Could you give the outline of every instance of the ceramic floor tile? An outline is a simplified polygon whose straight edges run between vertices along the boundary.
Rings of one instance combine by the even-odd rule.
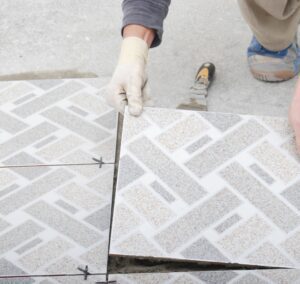
[[[88,276],[87,280],[84,280],[84,275],[79,275],[81,276],[62,276],[50,277],[52,276],[46,277],[43,276],[39,277],[28,277],[24,278],[16,277],[14,278],[0,279],[0,283],[3,284],[34,284],[32,283],[41,284],[86,284],[105,283],[106,276],[102,275],[92,275]]]
[[[109,279],[117,281],[118,284],[173,284],[177,283],[188,284],[214,284],[218,283],[227,284],[276,284],[281,283],[300,284],[300,270],[292,269],[280,269],[278,270],[266,270],[240,271],[208,271],[198,272],[160,273],[130,274],[109,275]]]
[[[76,267],[88,265],[90,273],[106,273],[107,265],[108,244],[114,165],[103,165],[101,169],[98,164],[88,165],[77,165],[53,166],[53,164],[78,164],[93,163],[92,157],[98,158],[103,157],[104,162],[114,162],[114,157],[116,138],[116,115],[98,93],[99,89],[90,84],[88,79],[59,80],[12,82],[2,90],[0,85],[0,158],[1,163],[0,174],[0,276],[21,274],[36,275],[73,274],[80,273]],[[82,283],[64,278],[47,279],[51,283]],[[32,165],[29,167],[8,167],[12,165],[17,166]],[[106,124],[100,124],[102,115]],[[39,164],[47,166],[32,167]],[[37,277],[33,281],[40,281]]]
[[[80,153],[82,162],[90,162],[92,156],[102,155],[105,161],[111,161],[114,157],[114,149],[111,142],[108,150],[107,143],[115,136],[116,122],[116,113],[105,102],[98,89],[89,83],[89,79],[71,79],[69,80],[52,80],[30,81],[12,82],[2,90],[0,82],[0,163],[4,165],[60,163],[71,156],[76,161],[76,154]]]
[[[240,115],[172,110],[172,117],[167,109],[157,109],[147,108],[141,118],[134,118],[125,113],[122,147],[113,223],[111,253],[138,256],[148,256],[261,265],[300,268],[300,213],[299,209],[300,191],[300,163],[295,157],[295,151],[293,135],[286,119]],[[187,128],[190,132],[187,136]]]

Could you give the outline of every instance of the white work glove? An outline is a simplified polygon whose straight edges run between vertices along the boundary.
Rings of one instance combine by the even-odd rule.
[[[147,62],[148,52],[149,49],[147,43],[143,40],[137,37],[128,37],[123,40],[119,61],[111,80],[106,89],[106,98],[109,104],[118,110],[118,111],[123,113],[125,105],[128,104],[128,110],[131,115],[138,116],[142,113],[144,103],[148,98],[147,76],[145,71]]]

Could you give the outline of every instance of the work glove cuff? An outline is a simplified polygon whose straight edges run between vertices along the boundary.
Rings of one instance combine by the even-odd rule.
[[[119,63],[120,65],[125,64],[132,64],[142,62],[145,66],[147,62],[149,48],[147,44],[143,39],[136,37],[125,37],[122,43],[121,50],[119,58]]]

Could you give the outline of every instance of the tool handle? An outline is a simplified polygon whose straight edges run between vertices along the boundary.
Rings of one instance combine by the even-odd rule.
[[[205,62],[207,63],[202,64],[198,70],[196,74],[195,81],[200,81],[204,79],[208,81],[210,83],[213,78],[215,73],[215,69],[216,69],[214,64],[210,62]]]

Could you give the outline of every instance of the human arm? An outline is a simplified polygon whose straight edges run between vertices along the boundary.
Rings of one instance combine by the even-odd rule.
[[[123,40],[118,63],[110,83],[107,88],[107,98],[110,104],[114,106],[118,111],[122,112],[127,103],[129,111],[132,115],[137,116],[141,114],[144,103],[147,99],[148,86],[147,85],[148,80],[146,72],[146,68],[148,59],[148,48],[158,46],[162,40],[163,28],[163,21],[167,14],[170,0],[124,0],[122,5],[124,16],[122,30]]]

